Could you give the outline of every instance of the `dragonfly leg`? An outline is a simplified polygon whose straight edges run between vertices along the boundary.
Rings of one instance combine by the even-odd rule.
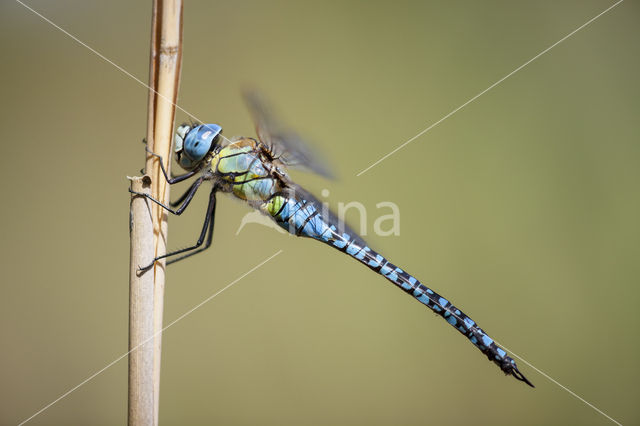
[[[214,224],[216,200],[216,188],[214,187],[211,192],[209,202],[205,219],[201,233],[196,243],[192,246],[164,254],[153,259],[153,261],[148,265],[144,267],[139,267],[140,271],[145,271],[151,268],[158,260],[171,256],[177,255],[183,253],[192,252],[170,261],[166,264],[171,264],[205,250],[211,246]],[[204,241],[206,235],[207,239],[205,246],[201,247]]]
[[[212,242],[213,233],[214,227],[215,209],[211,216],[209,226],[207,239],[203,247],[198,248],[198,249],[177,258],[172,259],[167,262],[167,265],[174,263],[194,255],[203,251],[207,249],[211,246]]]
[[[186,208],[192,200],[197,190],[204,180],[204,177],[201,177],[195,181],[189,189],[180,199],[184,201],[180,207],[175,210],[156,199],[148,194],[137,192],[130,189],[128,190],[133,194],[143,196],[148,199],[159,205],[165,209],[173,214],[177,215],[181,215]]]
[[[169,204],[171,207],[175,207],[181,204],[188,196],[192,189],[195,185],[199,185],[198,180],[195,180],[191,185],[177,200],[172,201],[171,200]]]
[[[160,166],[164,176],[167,182],[171,184],[177,183],[185,180],[193,176],[197,173],[197,170],[193,170],[182,175],[177,176],[173,177],[169,177],[169,176],[164,166],[164,162],[162,156],[151,151],[148,148],[145,143],[145,148],[146,152],[160,160]]]

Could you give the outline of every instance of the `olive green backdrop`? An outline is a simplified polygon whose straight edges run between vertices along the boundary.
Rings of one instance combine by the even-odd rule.
[[[328,188],[332,204],[359,200],[369,209],[368,232],[381,213],[376,203],[392,200],[401,208],[401,234],[393,237],[368,236],[370,244],[462,308],[494,338],[622,423],[640,423],[639,395],[640,157],[638,118],[640,111],[640,6],[627,0],[359,178],[360,171],[613,4],[607,1],[301,2],[226,2],[188,1],[184,13],[184,60],[179,104],[199,118],[222,124],[228,136],[254,132],[238,91],[247,84],[262,88],[284,118],[329,157],[340,178],[334,182],[298,172],[293,177],[316,193]],[[502,374],[449,325],[366,268],[321,244],[293,238],[254,223],[235,233],[248,207],[227,197],[219,197],[214,246],[207,252],[168,269],[165,322],[170,322],[280,249],[284,252],[166,331],[163,342],[160,424],[279,425],[565,424],[606,425],[612,423],[519,360],[520,369],[538,386],[534,390]],[[7,0],[0,5],[2,211],[0,325],[0,424],[17,424],[127,351],[128,322],[128,181],[143,165],[147,90],[17,3]],[[147,81],[151,2],[30,0],[28,4],[141,79]],[[32,420],[30,424],[124,424],[127,410],[127,364],[126,357]],[[183,217],[170,219],[169,246],[179,248],[197,239],[207,198],[202,193]]]

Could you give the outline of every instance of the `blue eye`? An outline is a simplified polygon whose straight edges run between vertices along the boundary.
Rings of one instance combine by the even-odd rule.
[[[211,150],[215,144],[218,136],[222,130],[221,126],[214,124],[204,124],[195,127],[189,131],[184,139],[183,148],[183,154],[180,160],[180,164],[186,169],[194,168]]]

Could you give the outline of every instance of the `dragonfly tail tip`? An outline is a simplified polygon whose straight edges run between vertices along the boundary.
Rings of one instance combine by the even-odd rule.
[[[514,365],[511,373],[516,379],[525,383],[531,387],[534,388],[536,387],[521,373],[515,365]]]

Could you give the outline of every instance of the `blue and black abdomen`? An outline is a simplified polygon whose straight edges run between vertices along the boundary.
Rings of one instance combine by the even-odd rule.
[[[338,229],[340,222],[311,195],[300,189],[275,194],[260,207],[266,213],[272,216],[279,225],[292,234],[316,239],[330,245],[354,258],[382,276],[442,317],[452,326],[466,337],[505,373],[512,375],[517,379],[533,386],[519,371],[513,359],[501,348],[468,316],[446,299],[419,282],[416,278],[390,262],[386,258],[369,248],[364,241],[349,229]]]

